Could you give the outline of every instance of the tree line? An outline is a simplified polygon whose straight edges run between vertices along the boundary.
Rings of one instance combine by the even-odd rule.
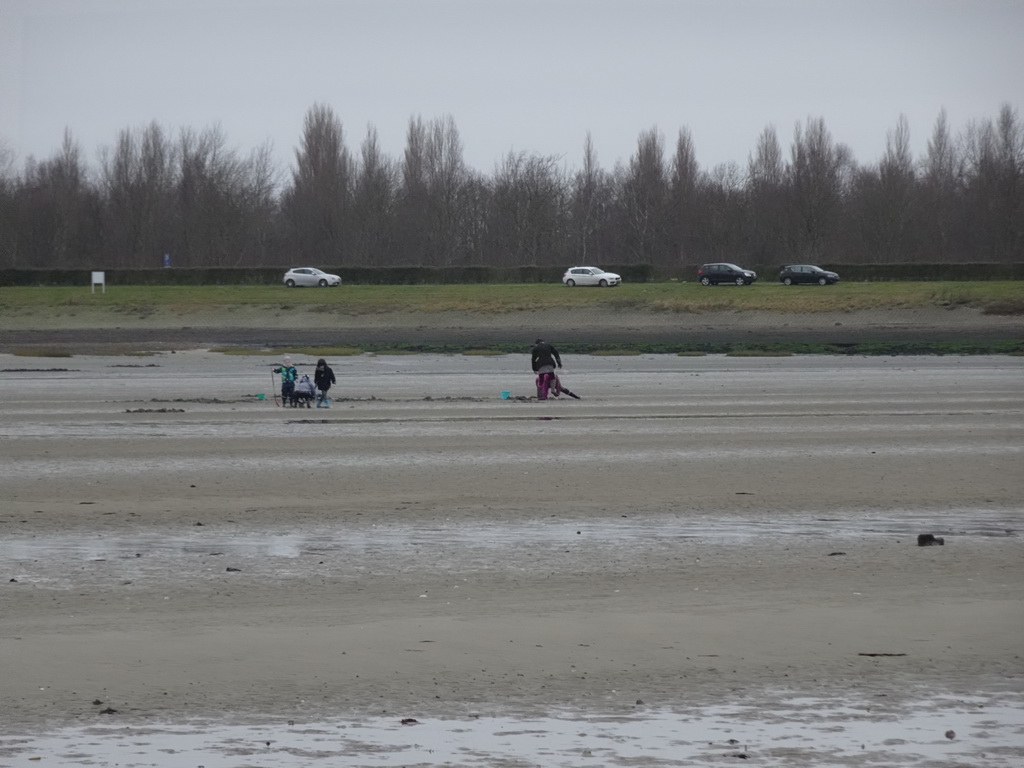
[[[1024,260],[1024,125],[1010,104],[1002,105],[995,119],[974,120],[955,133],[940,111],[923,156],[913,157],[906,118],[887,133],[884,155],[874,164],[860,165],[847,146],[835,140],[821,117],[797,122],[787,148],[772,125],[762,131],[744,166],[734,162],[700,168],[690,130],[681,128],[670,147],[656,127],[640,133],[632,157],[603,169],[587,135],[580,169],[567,168],[560,157],[509,151],[487,175],[467,165],[455,120],[410,118],[401,158],[385,155],[372,125],[353,152],[337,114],[319,103],[308,110],[293,164],[284,171],[275,164],[269,144],[245,153],[231,147],[219,127],[171,133],[157,124],[122,130],[91,166],[69,129],[52,157],[28,160],[16,171],[11,154],[0,146],[0,266],[22,268],[157,267],[167,253],[173,266],[499,266],[594,264],[645,264],[686,267],[710,260],[770,264],[802,262],[843,264],[1017,262]]]

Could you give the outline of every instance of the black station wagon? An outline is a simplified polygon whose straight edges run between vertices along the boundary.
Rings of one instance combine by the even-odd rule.
[[[717,285],[721,283],[732,283],[740,286],[751,284],[757,280],[756,272],[742,268],[732,263],[712,263],[702,265],[698,270],[697,274],[699,282],[704,286]]]
[[[838,274],[813,265],[787,265],[780,271],[779,279],[784,285],[803,284],[816,284],[824,286],[838,283],[840,278]]]

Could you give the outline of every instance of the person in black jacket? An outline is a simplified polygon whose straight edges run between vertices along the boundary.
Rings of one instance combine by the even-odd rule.
[[[332,385],[336,383],[335,375],[324,359],[318,360],[316,369],[314,375],[314,383],[319,392],[316,408],[330,408],[330,400],[328,396],[328,392]]]
[[[536,382],[538,399],[543,400],[547,399],[549,389],[554,388],[557,397],[558,391],[558,380],[554,369],[563,367],[560,355],[554,346],[539,338],[538,337],[531,352],[532,369],[537,375]]]

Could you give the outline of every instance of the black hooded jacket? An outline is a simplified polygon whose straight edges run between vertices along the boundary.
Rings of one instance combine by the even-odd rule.
[[[333,371],[323,360],[319,360],[314,375],[314,381],[317,388],[323,392],[327,392],[336,381]]]
[[[533,372],[537,372],[541,367],[546,366],[562,368],[562,363],[558,351],[550,344],[542,340],[538,340],[531,352]]]

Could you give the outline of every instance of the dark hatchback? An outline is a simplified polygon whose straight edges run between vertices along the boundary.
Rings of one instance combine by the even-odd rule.
[[[779,281],[786,285],[805,284],[831,285],[839,282],[840,278],[836,272],[829,271],[813,265],[787,265],[779,272]]]
[[[732,263],[711,263],[702,265],[697,272],[698,281],[704,286],[717,285],[721,283],[733,283],[740,286],[751,284],[757,280],[756,272],[742,268]]]

